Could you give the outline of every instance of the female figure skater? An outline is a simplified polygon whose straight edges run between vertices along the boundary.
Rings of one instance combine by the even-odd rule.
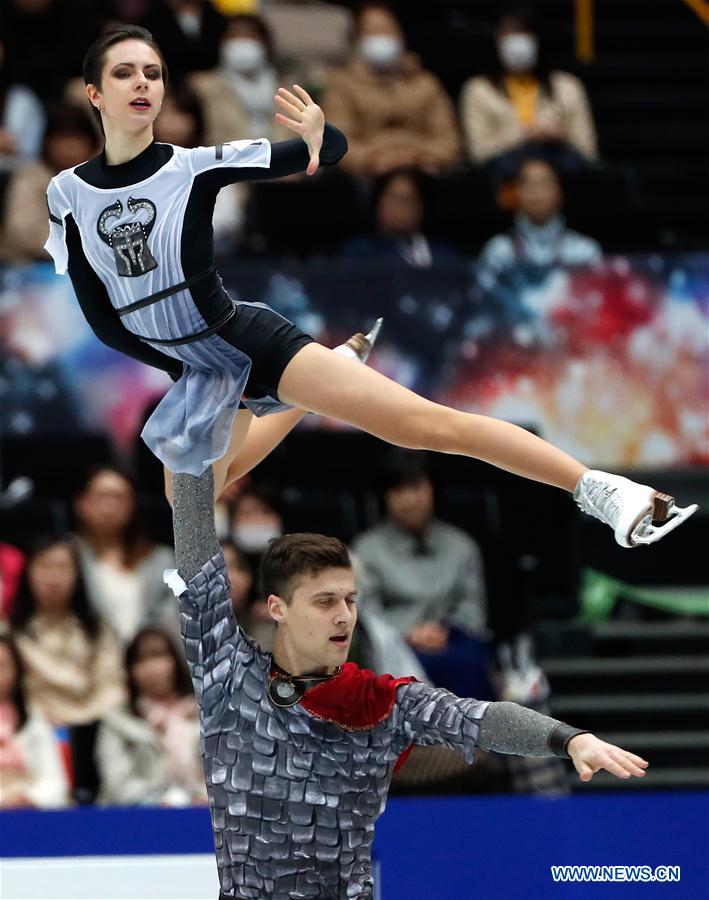
[[[582,509],[610,525],[622,546],[653,542],[684,521],[697,507],[678,508],[671,497],[623,478],[591,470],[543,440],[511,424],[488,417],[459,412],[424,399],[340,353],[325,348],[263,304],[234,302],[223,288],[213,262],[211,219],[216,196],[222,186],[239,181],[279,177],[337,163],[347,151],[347,140],[335,127],[325,124],[322,111],[302,88],[278,90],[276,120],[299,137],[272,145],[265,139],[189,149],[153,142],[153,122],[159,113],[168,77],[165,62],[150,33],[136,26],[125,26],[101,36],[88,50],[83,66],[88,98],[100,119],[106,140],[103,154],[54,177],[48,189],[50,235],[46,245],[60,274],[68,271],[84,314],[100,340],[177,378],[145,427],[142,437],[171,473],[201,474],[214,462],[216,496],[229,480],[264,457],[306,410],[341,420],[397,445],[472,456],[523,476],[571,491]],[[270,421],[253,422],[253,416],[288,409]]]

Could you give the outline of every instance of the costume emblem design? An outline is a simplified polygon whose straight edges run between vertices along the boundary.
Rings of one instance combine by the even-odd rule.
[[[142,210],[147,214],[146,218],[111,227],[111,220],[120,218],[123,212],[123,204],[119,200],[102,211],[97,222],[97,231],[102,240],[113,249],[118,276],[137,277],[157,267],[157,263],[148,246],[147,239],[155,223],[156,207],[150,200],[129,197],[127,207],[130,213],[136,215]]]

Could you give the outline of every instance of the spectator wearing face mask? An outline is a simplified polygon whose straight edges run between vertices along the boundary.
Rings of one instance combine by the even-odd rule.
[[[490,287],[500,278],[513,274],[520,278],[534,279],[535,274],[543,274],[556,266],[578,266],[595,264],[603,257],[600,245],[593,239],[569,229],[561,212],[563,197],[558,175],[550,164],[542,159],[530,159],[522,164],[516,182],[517,211],[513,227],[508,233],[496,235],[484,246],[479,259],[482,286]]]
[[[457,255],[453,247],[444,242],[429,239],[423,231],[424,207],[419,174],[414,170],[403,170],[383,177],[376,187],[373,196],[375,232],[370,235],[354,238],[345,245],[341,253],[342,259],[363,260],[422,268],[455,260]]]
[[[96,746],[101,783],[100,801],[107,804],[181,806],[206,803],[206,791],[200,753],[198,709],[184,660],[167,633],[159,629],[146,628],[138,632],[126,649],[125,663],[128,680],[129,700],[127,707],[105,716],[99,729]]]
[[[218,143],[237,139],[256,138],[278,139],[284,135],[275,122],[273,112],[273,98],[279,85],[278,75],[274,66],[274,51],[270,32],[263,19],[256,15],[238,15],[230,18],[220,40],[218,65],[213,71],[196,73],[191,76],[190,82],[201,98],[204,108],[208,143]]]
[[[501,15],[495,29],[496,50],[499,62],[497,70],[485,76],[474,77],[463,85],[460,98],[461,116],[469,157],[475,162],[488,164],[495,174],[506,178],[519,164],[521,151],[532,147],[536,156],[543,156],[564,170],[581,169],[596,159],[598,154],[596,134],[587,94],[581,82],[568,72],[551,71],[546,63],[531,16],[525,9],[516,9]]]
[[[46,190],[52,177],[62,170],[82,163],[98,152],[98,139],[92,122],[83,110],[71,105],[61,104],[50,113],[42,142],[41,159],[18,168],[12,176],[7,187],[0,231],[0,259],[19,264],[48,258],[43,246],[47,236]]]
[[[271,540],[283,534],[283,519],[266,489],[253,485],[246,487],[238,496],[233,506],[231,516],[231,537],[235,545],[247,558],[255,570],[261,555]]]
[[[460,142],[452,104],[439,80],[422,67],[417,57],[407,52],[402,27],[387,3],[370,2],[360,6],[355,18],[353,55],[349,64],[331,74],[323,104],[327,119],[343,130],[349,140],[349,151],[341,165],[358,174],[378,176],[406,167],[418,168],[433,174],[454,166],[460,159]]]

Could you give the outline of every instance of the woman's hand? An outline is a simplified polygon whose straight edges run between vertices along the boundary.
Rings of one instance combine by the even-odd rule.
[[[284,88],[280,87],[274,99],[276,103],[284,112],[275,114],[275,120],[297,134],[305,141],[310,153],[310,160],[306,171],[308,175],[313,175],[319,167],[319,153],[322,145],[325,120],[321,109],[303,88],[298,85],[293,85],[295,94]]]
[[[616,746],[602,741],[593,735],[587,733],[574,736],[568,743],[567,751],[577,769],[581,781],[588,782],[598,770],[604,769],[617,777],[626,779],[632,776],[640,777],[644,776],[648,763],[640,757]]]

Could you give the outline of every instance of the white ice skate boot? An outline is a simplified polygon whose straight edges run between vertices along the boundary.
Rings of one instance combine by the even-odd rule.
[[[366,335],[361,333],[357,333],[351,337],[344,343],[335,348],[334,351],[346,357],[366,363],[380,331],[383,322],[383,318],[378,318],[370,332]]]
[[[599,519],[613,528],[617,542],[625,548],[654,543],[676,528],[697,510],[696,504],[683,508],[676,506],[673,497],[657,491],[651,487],[636,483],[626,478],[596,470],[588,470],[579,480],[573,495],[579,507],[585,512]]]

